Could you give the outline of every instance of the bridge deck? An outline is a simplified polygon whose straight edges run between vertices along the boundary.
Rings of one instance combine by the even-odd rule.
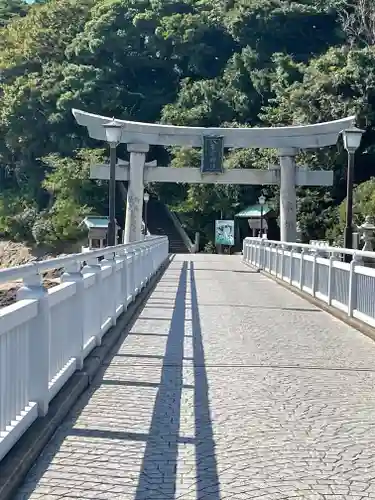
[[[181,256],[176,257],[153,293],[128,335],[110,356],[90,391],[81,398],[29,474],[16,499],[59,499],[184,500],[255,499],[267,500],[290,499],[375,499],[375,344],[366,337],[259,274],[253,273],[235,257],[205,255]]]

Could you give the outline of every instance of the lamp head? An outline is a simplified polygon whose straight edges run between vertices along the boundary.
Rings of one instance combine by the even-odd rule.
[[[116,122],[114,118],[111,121],[103,125],[105,129],[106,137],[107,142],[112,146],[116,146],[120,143],[122,134],[122,125]]]
[[[149,203],[148,202],[150,198],[150,196],[148,192],[144,192],[143,198],[145,203]]]
[[[355,127],[353,127],[342,131],[343,140],[345,149],[350,153],[354,153],[358,148],[360,145],[362,137],[364,131]]]
[[[262,206],[265,204],[266,200],[265,196],[263,195],[261,195],[258,199],[259,204]]]

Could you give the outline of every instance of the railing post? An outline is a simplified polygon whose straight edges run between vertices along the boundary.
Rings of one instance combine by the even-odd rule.
[[[272,243],[270,244],[269,261],[269,271],[271,275],[273,272],[273,268],[276,262],[276,247],[274,243]],[[275,252],[272,251],[275,250]]]
[[[299,282],[300,280],[299,287],[302,291],[303,289],[305,278],[305,261],[304,259],[305,251],[303,248],[301,251],[300,271],[300,277]]]
[[[127,255],[128,271],[128,292],[131,297],[131,303],[135,298],[136,294],[135,277],[135,253],[133,248],[132,246],[126,250]]]
[[[261,248],[260,253],[261,257],[260,262],[260,267],[263,271],[265,268],[265,250],[266,244],[265,246],[265,241],[262,237],[261,242]]]
[[[253,244],[251,248],[250,255],[250,261],[253,266],[256,267],[257,263],[257,254],[258,250],[257,243],[254,239],[252,242]]]
[[[267,240],[264,239],[263,242],[263,270],[267,271]]]
[[[318,275],[317,260],[318,255],[319,257],[318,250],[314,250],[313,256],[313,260],[312,279],[312,295],[314,298],[316,294],[317,282]]]
[[[121,263],[120,269],[119,274],[120,272],[120,303],[123,307],[123,313],[125,310],[127,305],[126,286],[126,257],[124,248],[121,248],[121,249],[117,251],[115,258],[116,263]]]
[[[102,269],[106,266],[111,266],[111,273],[109,278],[111,282],[110,292],[111,298],[110,317],[112,326],[116,324],[116,308],[117,304],[116,291],[116,262],[114,253],[107,256],[100,262]]]
[[[259,250],[258,249],[259,254],[258,259],[258,266],[261,271],[262,267],[262,239],[260,239],[259,242],[258,246]]]
[[[153,251],[154,245],[151,241],[149,244],[149,281],[152,278],[154,270],[154,258]]]
[[[272,245],[270,245],[267,241],[267,246],[268,252],[266,253],[267,255],[267,262],[268,260],[267,268],[268,272],[272,273],[271,272],[271,259],[272,255],[271,253],[272,249]]]
[[[160,246],[161,251],[164,247],[164,242],[158,244],[152,243],[150,245],[150,279],[154,276],[157,260],[157,255],[158,247]]]
[[[103,322],[102,305],[102,299],[101,295],[102,287],[102,279],[101,266],[98,261],[98,258],[94,257],[88,257],[86,260],[86,264],[82,270],[83,274],[90,273],[95,274],[94,298],[90,314],[94,314],[96,319],[95,334],[94,332],[95,342],[96,346],[100,346],[102,338],[101,331],[101,327]]]
[[[155,268],[154,273],[156,274],[161,265],[169,255],[169,243],[168,238],[161,240],[157,245],[157,264]]]
[[[154,270],[155,275],[156,273],[164,259],[165,247],[166,246],[161,243],[159,244],[158,244],[155,250],[156,251],[157,261],[156,261],[157,263]]]
[[[120,252],[121,257],[122,261],[121,278],[121,283],[122,299],[123,309],[124,313],[127,308],[128,302],[128,282],[127,284],[128,278],[127,276],[128,272],[128,263],[127,258],[126,249],[122,248]]]
[[[167,257],[168,256],[169,246],[168,240],[165,241],[160,243],[160,248],[159,246],[158,255],[161,257],[158,257],[158,263],[155,269],[155,274],[156,274],[158,270]]]
[[[141,280],[140,278],[141,283],[140,288],[141,290],[146,286],[147,282],[147,264],[146,260],[147,256],[147,250],[146,246],[142,243],[140,246],[140,270]]]
[[[129,288],[129,269],[128,254],[126,250],[126,248],[123,248],[121,252],[122,252],[123,258],[124,259],[122,267],[122,293],[124,297],[124,310],[125,312],[128,306]]]
[[[85,339],[84,324],[84,295],[85,291],[84,286],[84,278],[82,274],[80,262],[74,261],[66,266],[65,267],[64,272],[61,277],[61,283],[74,282],[76,287],[76,291],[74,297],[74,301],[71,313],[74,321],[75,331],[74,337],[75,343],[74,350],[76,362],[76,366],[78,370],[82,370],[84,358],[83,355]]]
[[[332,301],[332,294],[334,283],[333,264],[333,262],[335,259],[334,255],[331,254],[329,258],[328,278],[328,300],[327,298],[328,305],[331,305]]]
[[[164,243],[165,242],[162,242],[158,244],[154,242],[151,242],[150,245],[150,280],[154,274],[155,270],[156,262],[155,252],[155,248],[160,245],[161,245],[163,249]]]
[[[37,403],[39,417],[47,415],[49,404],[49,376],[50,354],[51,330],[51,320],[48,291],[43,285],[42,279],[38,272],[37,264],[35,264],[35,274],[23,279],[23,286],[17,291],[17,300],[30,299],[37,300],[38,304],[38,313],[31,323],[31,341],[29,345],[30,400]]]
[[[289,284],[292,285],[293,277],[293,263],[294,253],[294,249],[292,246],[290,249],[290,275]]]
[[[152,260],[152,275],[153,277],[156,272],[156,271],[158,264],[158,258],[159,253],[164,252],[164,242],[158,242],[153,244],[151,248]]]
[[[276,245],[275,243],[275,273],[276,279],[279,271],[279,245]]]
[[[149,280],[150,275],[149,272],[149,245],[147,244],[145,244],[144,249],[144,266],[143,270],[144,274],[144,286],[147,286],[147,284]]]
[[[146,286],[149,281],[150,277],[150,259],[151,257],[150,252],[150,248],[149,244],[145,244],[144,266],[145,286]]]
[[[139,248],[140,247],[134,247],[134,268],[135,288],[135,295],[136,297],[139,293],[141,289],[141,283],[140,262],[140,256],[141,252]]]
[[[280,274],[279,279],[283,279],[284,263],[284,256],[285,246],[283,243],[281,246],[281,276]],[[277,274],[276,277],[278,277]]]
[[[247,262],[247,258],[245,257],[247,257],[246,253],[247,255],[247,251],[248,245],[246,237],[243,241],[243,245],[242,258],[243,262]]]
[[[117,250],[114,256],[114,270],[115,276],[114,281],[116,285],[116,321],[117,319],[117,306],[123,306],[123,312],[125,307],[125,303],[123,295],[123,270],[125,263],[125,258],[123,254],[122,250]],[[119,269],[116,268],[119,266]]]
[[[125,256],[126,276],[125,274],[126,284],[126,291],[127,295],[126,300],[127,306],[129,305],[132,300],[131,276],[131,255],[130,251],[128,247],[125,247],[124,252]]]
[[[137,245],[137,263],[138,283],[139,283],[138,288],[138,294],[143,288],[143,258],[144,250],[142,244]]]
[[[357,301],[357,276],[355,272],[355,266],[360,262],[356,254],[353,254],[352,259],[350,263],[349,280],[349,287],[348,310],[348,316],[351,317],[353,316],[353,310],[356,309]]]

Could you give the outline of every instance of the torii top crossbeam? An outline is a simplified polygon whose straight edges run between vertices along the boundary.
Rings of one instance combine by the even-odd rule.
[[[120,120],[115,121],[123,126],[121,143],[169,146],[175,145],[179,146],[202,147],[203,136],[222,136],[224,141],[224,148],[289,148],[306,149],[317,148],[334,145],[341,131],[354,125],[355,117],[351,116],[343,119],[311,125],[307,125],[264,128],[213,128],[177,126]],[[86,112],[81,110],[73,109],[73,114],[78,124],[87,128],[90,137],[99,140],[106,141],[104,124],[109,122],[112,118]]]

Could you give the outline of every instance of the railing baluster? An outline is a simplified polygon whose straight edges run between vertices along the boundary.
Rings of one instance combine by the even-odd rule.
[[[23,286],[17,291],[17,300],[36,300],[38,305],[38,312],[36,317],[31,320],[30,325],[29,361],[30,377],[30,386],[29,388],[30,400],[36,402],[38,407],[38,415],[43,416],[47,415],[49,404],[49,373],[50,351],[51,325],[51,321],[48,290],[43,286],[42,280],[38,270],[37,264],[35,264],[34,273],[23,280]]]
[[[92,331],[95,341],[96,346],[100,346],[102,337],[101,331],[101,327],[104,321],[103,314],[103,302],[101,296],[102,279],[101,266],[98,261],[98,257],[88,257],[86,260],[86,264],[81,271],[85,274],[89,274],[90,273],[94,274],[94,278],[95,282],[93,286],[94,287],[92,308],[86,310],[84,314],[94,314],[94,326]]]
[[[74,336],[69,340],[74,342],[74,346],[73,350],[76,362],[77,369],[81,370],[83,367],[83,363],[84,359],[83,352],[85,342],[84,329],[84,317],[83,313],[84,309],[84,294],[85,292],[83,278],[80,262],[74,261],[65,267],[65,271],[61,277],[61,282],[64,283],[74,282],[76,288],[71,313],[74,319],[75,329]]]
[[[351,262],[350,261],[349,282],[349,286],[348,309],[348,315],[349,317],[353,316],[353,311],[356,307],[357,297],[357,277],[355,273],[355,268],[358,262],[355,253]]]

